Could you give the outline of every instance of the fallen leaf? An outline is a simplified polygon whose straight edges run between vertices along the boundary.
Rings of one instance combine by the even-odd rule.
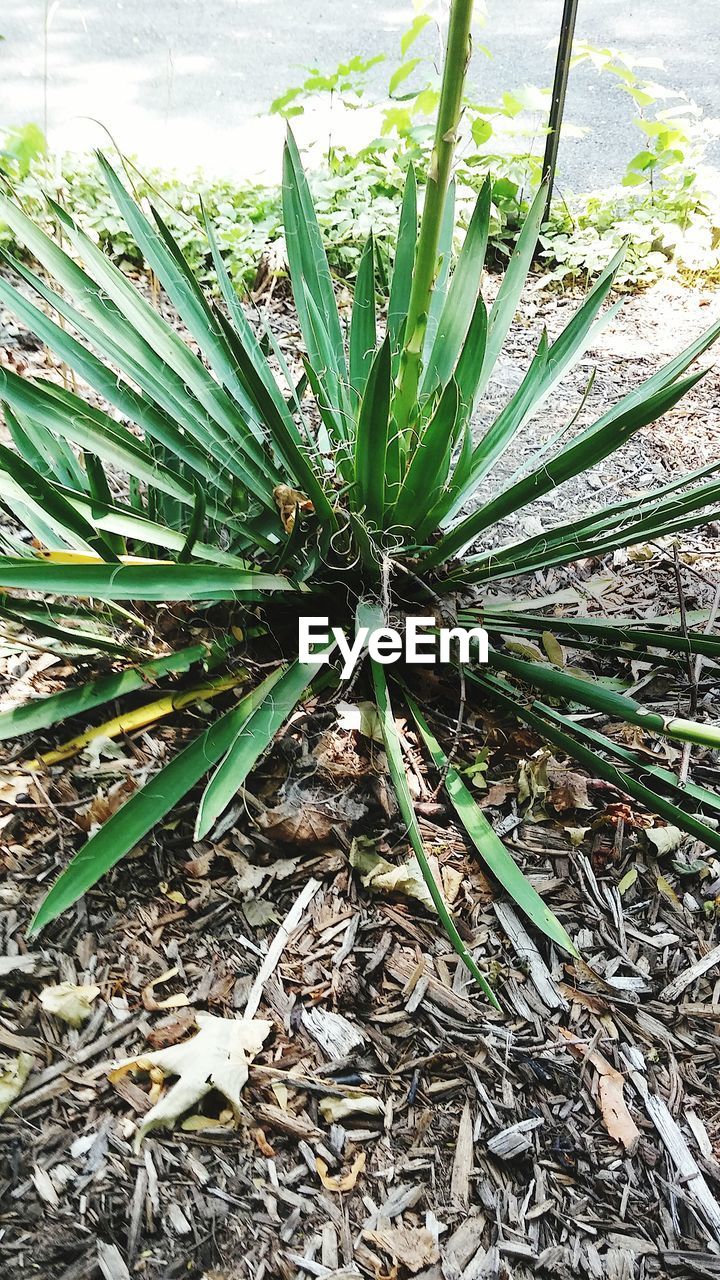
[[[663,897],[665,897],[678,912],[682,912],[683,908],[680,899],[667,878],[663,876],[658,876],[656,882],[658,890]]]
[[[617,886],[617,890],[620,895],[621,896],[631,888],[636,882],[638,878],[638,873],[637,868],[633,867],[621,879]]]
[[[552,632],[548,631],[543,631],[541,638],[542,646],[550,662],[557,667],[564,667],[565,663],[565,653],[562,646]]]
[[[187,906],[187,900],[183,893],[178,890],[171,890],[167,882],[161,882],[158,886],[161,893],[170,901],[179,906]]]
[[[645,830],[651,827],[653,820],[649,815],[645,815],[635,811],[630,805],[620,802],[606,805],[601,816],[602,820],[606,821],[616,827],[621,820],[627,826],[640,830]]]
[[[183,1132],[201,1132],[211,1129],[227,1129],[229,1126],[224,1122],[222,1118],[211,1117],[200,1114],[194,1114],[187,1117],[181,1121],[180,1127]]]
[[[31,799],[40,801],[40,797],[32,783],[32,779],[25,773],[15,773],[3,772],[0,776],[0,804],[13,804],[18,802],[18,797],[27,794]]]
[[[465,879],[465,874],[461,871],[453,867],[447,866],[443,866],[441,873],[441,885],[445,899],[451,905],[456,902],[462,885]]]
[[[262,1155],[268,1158],[274,1158],[277,1153],[268,1141],[262,1128],[258,1127],[251,1131],[253,1137]]]
[[[149,1011],[159,1011],[186,1007],[189,1003],[188,997],[182,993],[175,993],[159,1001],[155,999],[154,991],[156,987],[165,983],[178,975],[178,968],[174,967],[159,976],[144,987],[141,994],[144,1008]]]
[[[22,1052],[15,1058],[0,1056],[0,1117],[2,1117],[12,1103],[19,1095],[30,1073],[34,1060],[31,1054]]]
[[[338,1097],[327,1097],[322,1099],[319,1104],[320,1111],[325,1121],[330,1124],[338,1122],[358,1114],[365,1116],[384,1116],[385,1112],[384,1105],[380,1098],[375,1096],[358,1092],[357,1094]]]
[[[251,897],[244,900],[242,906],[243,913],[249,925],[254,928],[265,926],[271,922],[279,924],[280,920],[272,903],[263,899]]]
[[[672,764],[683,754],[667,740],[655,740],[649,741],[644,731],[638,726],[630,725],[625,722],[607,724],[605,731],[609,737],[620,741],[629,746],[632,750],[648,757],[656,763],[660,760]]]
[[[669,825],[649,829],[645,831],[646,838],[654,847],[656,852],[660,856],[673,852],[678,848],[684,836],[683,832],[677,827]]]
[[[131,1071],[147,1071],[157,1084],[157,1073],[162,1084],[167,1076],[178,1077],[176,1083],[161,1097],[147,1114],[138,1130],[135,1144],[137,1150],[148,1132],[159,1127],[173,1128],[179,1119],[191,1111],[214,1088],[230,1103],[236,1119],[241,1114],[240,1093],[247,1080],[249,1062],[260,1049],[271,1029],[271,1023],[262,1020],[225,1019],[198,1012],[196,1019],[199,1029],[197,1035],[179,1044],[124,1060],[108,1074],[112,1083]]]
[[[183,869],[189,877],[201,879],[208,875],[213,862],[217,854],[217,849],[214,847],[183,864]]]
[[[623,1078],[600,1054],[592,1056],[592,1063],[598,1072],[599,1080],[599,1104],[604,1123],[609,1135],[621,1144],[629,1155],[634,1154],[640,1138],[640,1133],[628,1110],[623,1093]]]
[[[362,745],[366,740],[362,734],[351,732],[339,732],[335,726],[322,734],[312,754],[320,772],[328,775],[335,780],[348,779],[359,779],[371,772],[377,772],[384,755],[378,746],[373,747],[371,756]]]
[[[65,982],[58,985],[44,988],[39,995],[40,1003],[46,1012],[58,1018],[74,1028],[78,1028],[90,1017],[92,1004],[100,992],[100,988],[94,985],[78,986],[69,982]]]
[[[364,1238],[376,1244],[380,1249],[406,1268],[413,1274],[439,1261],[440,1255],[437,1241],[427,1227],[420,1228],[401,1226],[388,1226],[381,1229],[363,1231]]]
[[[594,808],[587,791],[588,780],[584,775],[560,765],[554,759],[550,759],[547,764],[548,793],[547,800],[556,812],[563,813],[569,810],[585,810]]]
[[[631,1156],[636,1151],[640,1138],[640,1132],[628,1110],[623,1091],[624,1082],[623,1077],[599,1052],[593,1051],[587,1058],[598,1074],[598,1103],[605,1126],[609,1135],[623,1146],[626,1152]],[[558,1032],[568,1042],[568,1046],[578,1057],[586,1058],[585,1044],[578,1043],[573,1034],[561,1027],[557,1027]]]
[[[508,651],[528,660],[542,663],[546,662],[545,656],[539,646],[529,641],[510,636],[503,636],[505,647]]]
[[[548,763],[551,758],[549,752],[542,749],[529,758],[520,761],[518,766],[517,789],[518,803],[526,806],[525,817],[533,821],[541,821],[548,817],[543,804],[549,787],[548,774]]]
[[[299,845],[315,845],[324,842],[332,835],[336,820],[327,814],[323,809],[310,804],[299,805],[295,802],[285,801],[280,805],[261,814],[258,819],[258,824],[269,838],[280,843]]]
[[[490,783],[487,791],[481,796],[477,798],[477,802],[482,808],[501,807],[509,796],[515,794],[516,790],[516,784],[511,780],[500,780]]]
[[[348,731],[355,731],[372,740],[382,744],[384,740],[379,716],[376,704],[370,701],[362,701],[356,704],[340,701],[337,705],[338,717],[337,728]]]
[[[84,831],[88,833],[93,829],[103,825],[126,801],[136,788],[137,784],[134,778],[129,777],[110,788],[106,793],[101,790],[95,795],[89,805],[74,815],[77,825]]]
[[[268,875],[268,869],[253,865],[241,852],[233,850],[223,851],[230,861],[236,874],[235,889],[242,895],[250,893],[261,885]]]
[[[328,1167],[325,1161],[320,1157],[316,1157],[316,1168],[324,1189],[340,1193],[351,1190],[355,1187],[358,1177],[365,1167],[366,1161],[366,1153],[362,1150],[356,1156],[350,1169],[345,1175],[328,1175]]]
[[[592,828],[584,826],[577,826],[575,827],[567,826],[563,828],[569,836],[571,843],[574,847],[579,847],[583,842],[588,832]]]
[[[648,544],[638,544],[629,548],[627,552],[627,556],[630,562],[638,563],[652,560],[656,552],[656,548]]]
[[[125,760],[125,747],[110,736],[105,734],[98,734],[82,748],[82,757],[89,770],[99,769],[103,759]]]
[[[360,874],[362,884],[374,892],[399,892],[420,902],[431,911],[435,913],[435,906],[415,855],[404,863],[397,865],[391,863],[375,852],[362,848],[357,841],[353,840],[350,855],[350,863]],[[430,856],[428,860],[434,878],[441,891],[443,887],[439,865],[435,857]]]

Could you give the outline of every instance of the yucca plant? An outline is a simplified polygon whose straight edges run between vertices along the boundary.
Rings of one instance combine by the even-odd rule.
[[[409,169],[388,300],[380,298],[372,238],[362,256],[350,317],[339,310],[307,181],[291,134],[284,156],[284,221],[293,297],[302,334],[304,374],[292,368],[272,334],[252,325],[229,280],[209,224],[206,231],[222,300],[205,297],[156,209],[145,215],[108,162],[100,161],[119,209],[187,336],[182,335],[56,203],[57,241],[47,237],[9,196],[1,197],[0,214],[44,271],[10,261],[24,287],[0,281],[0,299],[115,412],[64,386],[0,370],[0,395],[15,449],[0,448],[0,498],[33,536],[33,548],[8,533],[0,573],[2,616],[91,658],[98,650],[126,663],[62,693],[32,701],[0,716],[3,738],[50,729],[166,676],[203,666],[214,673],[178,697],[161,700],[165,713],[191,700],[226,696],[231,705],[127,801],[75,856],[46,896],[33,922],[36,930],[70,906],[210,773],[200,800],[195,838],[206,837],[307,690],[328,682],[328,669],[298,662],[293,621],[300,614],[328,614],[335,623],[380,625],[419,612],[484,624],[491,634],[490,664],[468,669],[467,696],[502,709],[649,809],[720,850],[720,834],[702,818],[720,812],[718,797],[619,745],[598,726],[597,716],[624,720],[654,735],[717,747],[720,727],[649,712],[602,675],[571,673],[533,647],[548,630],[572,647],[622,664],[640,651],[661,672],[675,673],[688,654],[720,657],[720,642],[664,621],[546,615],[543,601],[483,596],[483,589],[517,576],[683,530],[720,515],[720,487],[712,466],[529,539],[483,550],[495,524],[603,459],[674,406],[702,374],[685,372],[720,334],[718,324],[572,440],[527,462],[526,474],[488,499],[484,486],[502,455],[615,313],[604,308],[620,261],[611,263],[553,344],[544,335],[520,387],[477,442],[471,426],[515,313],[537,241],[546,192],[539,190],[491,308],[481,292],[492,194],[488,182],[480,192],[453,269],[452,159],[470,43],[471,0],[453,0],[435,144],[419,228],[415,174]],[[497,879],[537,927],[570,954],[574,944],[512,860],[438,742],[413,673],[368,661],[391,776],[409,838],[451,941],[492,1000],[491,990],[458,933],[428,864],[407,781],[395,711],[401,705],[468,836]],[[214,644],[159,650],[144,609],[141,632],[131,629],[140,601],[211,604]],[[236,702],[238,624],[249,647],[277,642],[287,661]],[[127,712],[123,728],[139,727],[157,714],[157,704]],[[63,759],[88,740],[82,737],[43,757],[46,764]],[[456,698],[458,673],[451,667],[445,677]]]

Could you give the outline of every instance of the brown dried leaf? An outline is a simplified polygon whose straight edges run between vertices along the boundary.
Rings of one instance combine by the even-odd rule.
[[[280,512],[280,517],[284,528],[288,535],[292,532],[298,512],[309,514],[313,513],[314,507],[310,499],[299,491],[285,484],[280,484],[275,487],[273,494],[275,502]]]
[[[297,845],[315,845],[325,842],[333,834],[334,820],[323,809],[309,804],[299,804],[286,801],[280,805],[261,814],[258,819],[258,824],[270,839],[282,843]]]
[[[186,1007],[189,1003],[188,997],[182,993],[175,993],[159,1001],[154,997],[154,988],[167,982],[178,975],[179,969],[175,966],[147,984],[142,991],[142,1000],[144,1008],[149,1011],[158,1011]]]
[[[413,1274],[439,1261],[440,1255],[436,1239],[426,1227],[418,1228],[402,1226],[388,1226],[383,1229],[364,1231],[363,1236],[377,1245],[380,1249],[406,1268]]]
[[[548,801],[557,812],[563,813],[569,810],[590,809],[594,807],[588,796],[588,779],[582,774],[558,764],[555,760],[550,759],[547,766],[548,788]]]
[[[94,827],[103,825],[121,806],[136,789],[136,783],[132,777],[128,777],[119,784],[113,787],[106,793],[99,791],[93,798],[89,805],[74,816],[78,826],[85,832],[90,832]]]
[[[366,1162],[366,1153],[362,1150],[356,1156],[349,1171],[343,1175],[329,1175],[327,1163],[320,1157],[316,1157],[316,1168],[320,1179],[324,1188],[334,1192],[340,1193],[352,1190],[355,1186],[360,1173],[364,1170]]]
[[[595,1051],[586,1056],[598,1075],[598,1103],[605,1126],[609,1135],[623,1146],[630,1156],[636,1151],[640,1138],[640,1132],[628,1110],[623,1091],[624,1082],[623,1077],[599,1052]],[[558,1032],[568,1042],[568,1046],[577,1056],[584,1058],[586,1054],[585,1045],[577,1042],[574,1036],[564,1028],[558,1026]]]
[[[477,804],[482,808],[498,808],[502,806],[510,795],[514,795],[516,791],[515,783],[511,780],[499,780],[489,784],[487,792],[479,796],[475,797]]]

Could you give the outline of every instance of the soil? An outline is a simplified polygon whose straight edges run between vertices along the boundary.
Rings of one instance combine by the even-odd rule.
[[[542,753],[536,740],[483,709],[468,709],[458,757],[469,762],[483,745],[491,749],[486,790],[476,792],[496,830],[576,942],[584,960],[574,960],[526,930],[459,835],[407,728],[409,775],[423,830],[460,928],[503,1005],[496,1014],[477,991],[426,908],[412,896],[366,888],[351,864],[364,849],[401,862],[408,850],[385,784],[379,747],[335,712],[300,711],[209,840],[193,845],[194,804],[187,802],[65,916],[30,942],[26,926],[46,887],[90,829],[119,803],[129,787],[188,741],[207,712],[197,707],[92,755],[79,756],[18,790],[10,750],[0,785],[0,1070],[25,1053],[33,1062],[25,1087],[0,1120],[0,1277],[56,1280],[292,1277],[497,1280],[657,1280],[669,1276],[720,1276],[720,1107],[716,1085],[720,1037],[719,860],[690,839],[674,845],[617,791]],[[593,368],[598,371],[577,427],[585,425],[720,315],[720,296],[665,283],[627,303],[502,467],[505,475],[574,416]],[[109,1075],[114,1061],[181,1044],[194,1032],[196,1015],[238,1020],[258,1000],[269,1032],[251,1067],[236,1120],[215,1088],[190,1109],[190,1127],[150,1132],[137,1149],[136,1133],[160,1091],[146,1073]],[[720,456],[717,375],[712,371],[676,410],[590,474],[528,510],[507,534],[516,538]],[[528,588],[539,595],[568,586],[602,594],[609,610],[675,611],[679,586],[688,609],[709,604],[716,588],[716,530],[687,537],[677,558],[668,547],[536,575]],[[501,404],[517,384],[545,323],[553,337],[578,301],[549,293],[534,280],[490,390],[490,404]],[[29,650],[0,653],[6,696],[16,700],[79,678],[72,664]],[[86,1020],[75,1030],[43,1007],[42,990],[64,982],[98,988]],[[33,339],[0,314],[0,362],[57,377]],[[428,680],[424,692],[451,737],[457,711]],[[692,757],[691,778],[716,785],[715,761],[701,750]],[[718,692],[708,671],[700,695],[711,701]]]

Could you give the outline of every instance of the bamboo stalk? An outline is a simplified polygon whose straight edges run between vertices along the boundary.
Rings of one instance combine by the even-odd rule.
[[[430,303],[437,273],[439,240],[462,108],[464,85],[471,52],[471,25],[474,0],[452,0],[435,139],[428,172],[423,211],[414,264],[412,285],[393,408],[396,424],[406,440],[415,418],[423,349]]]

